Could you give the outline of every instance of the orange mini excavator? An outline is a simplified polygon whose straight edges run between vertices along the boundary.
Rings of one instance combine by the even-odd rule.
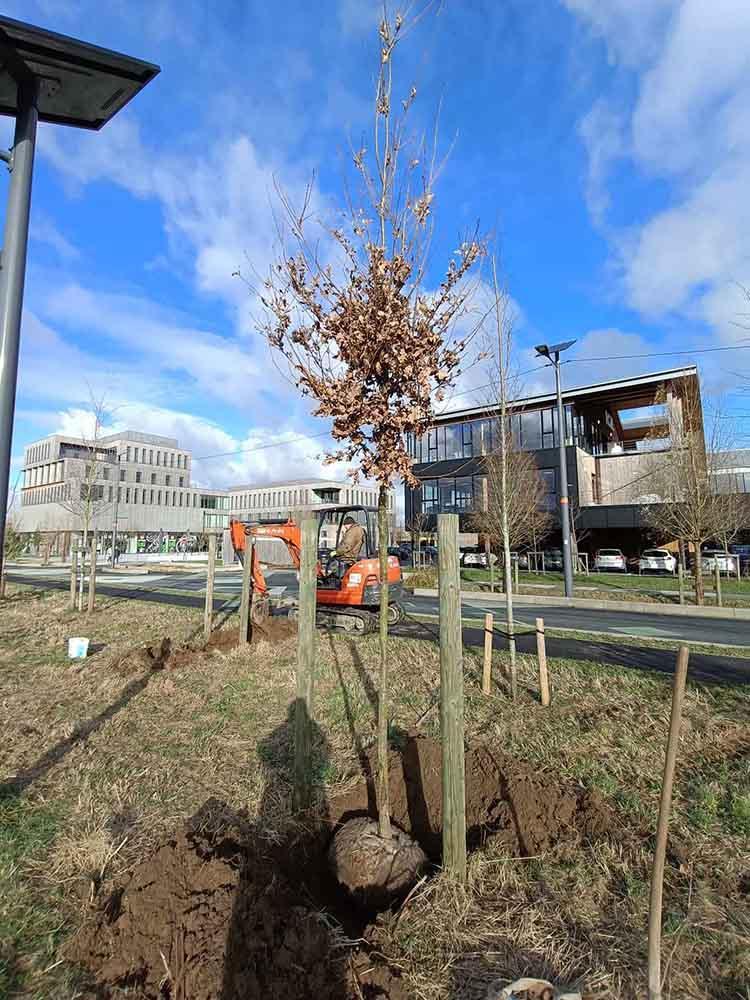
[[[318,509],[317,618],[317,624],[363,634],[372,631],[377,627],[380,596],[380,578],[376,539],[377,509],[360,506],[336,506]],[[286,545],[295,568],[300,569],[301,533],[299,524],[290,520],[252,521],[230,520],[230,529],[233,546],[240,560],[244,563],[248,536],[258,539],[279,539]],[[363,529],[363,539],[359,555],[353,562],[341,560],[332,553],[330,557],[319,545],[321,528],[324,523],[336,525],[336,550],[352,520]],[[268,587],[254,545],[251,569],[253,585],[253,621],[258,625],[269,613]],[[389,624],[396,624],[404,617],[401,603],[403,584],[398,557],[388,555]],[[296,607],[291,607],[289,617],[296,617]]]

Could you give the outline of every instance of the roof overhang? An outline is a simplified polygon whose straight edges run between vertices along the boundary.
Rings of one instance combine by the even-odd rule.
[[[564,390],[562,396],[565,403],[577,401],[588,402],[601,402],[611,398],[613,405],[623,408],[652,405],[658,387],[665,383],[682,380],[697,380],[698,374],[697,366],[691,365],[684,367],[588,385]],[[434,424],[439,424],[492,413],[496,410],[496,404],[487,403],[473,407],[443,412],[435,416]],[[535,409],[554,404],[556,400],[555,392],[513,399],[508,405],[514,410]]]

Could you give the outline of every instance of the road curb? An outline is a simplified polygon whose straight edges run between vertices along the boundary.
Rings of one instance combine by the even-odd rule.
[[[513,605],[566,607],[627,613],[645,613],[657,615],[685,617],[704,617],[710,619],[729,619],[750,620],[750,609],[740,608],[699,607],[695,606],[618,601],[612,601],[539,595],[523,595],[513,594]],[[478,600],[485,604],[505,605],[504,595],[473,591],[461,591],[460,596],[462,601]],[[417,597],[437,597],[439,592],[435,589],[414,588],[413,594]]]

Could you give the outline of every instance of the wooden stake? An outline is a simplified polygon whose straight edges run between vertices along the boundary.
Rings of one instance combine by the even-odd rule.
[[[243,563],[242,586],[239,613],[239,646],[249,643],[250,634],[249,629],[253,549],[253,539],[246,534],[245,539],[245,547],[243,555]]]
[[[539,674],[541,703],[543,707],[548,707],[551,702],[546,652],[545,627],[543,618],[536,618],[536,638]]]
[[[514,563],[514,575],[515,591],[518,595],[519,591],[519,561],[517,557]]]
[[[217,536],[213,533],[209,535],[208,562],[206,584],[206,591],[204,615],[204,639],[207,641],[210,637],[212,628],[213,614],[213,601],[215,574],[217,541]]]
[[[665,762],[653,864],[650,897],[648,949],[649,1000],[661,1000],[662,994],[661,971],[661,936],[663,881],[673,783],[679,740],[682,711],[690,650],[684,645],[679,647],[674,680],[670,723]]]
[[[310,805],[312,794],[311,728],[313,710],[315,659],[316,597],[317,580],[316,576],[318,528],[317,517],[307,517],[302,521],[301,554],[299,580],[298,635],[295,708],[294,717],[294,805],[297,810],[305,809]]]
[[[463,882],[466,877],[466,829],[464,739],[464,703],[458,539],[458,516],[454,514],[438,514],[438,538],[441,690],[440,705],[442,752],[443,840],[443,866]]]
[[[718,607],[723,607],[722,600],[721,584],[719,563],[717,558],[715,558],[714,563],[715,590],[716,598],[716,603]]]
[[[87,613],[90,614],[94,611],[96,592],[96,565],[97,543],[97,531],[92,532],[90,547],[90,568],[89,577],[88,596]]]
[[[494,618],[493,614],[489,613],[485,616],[484,639],[484,655],[482,689],[483,694],[489,696],[491,692],[492,656],[494,629]]]
[[[78,546],[76,540],[72,540],[70,549],[71,557],[70,584],[70,609],[75,611],[76,605],[77,575],[78,571]]]
[[[678,561],[677,567],[678,575],[679,605],[685,605],[684,579],[684,573],[681,561]]]

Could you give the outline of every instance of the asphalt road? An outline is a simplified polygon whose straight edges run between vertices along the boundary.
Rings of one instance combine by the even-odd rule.
[[[684,616],[669,616],[624,610],[610,611],[538,604],[515,607],[515,617],[519,625],[518,645],[521,652],[535,652],[535,618],[544,617],[546,629],[576,630],[634,637],[645,637],[740,646],[750,645],[750,621]],[[189,606],[203,606],[204,573],[142,574],[99,572],[96,591],[101,595]],[[643,669],[671,672],[675,654],[669,649],[653,649],[571,638],[548,636],[547,653],[552,657],[572,657]],[[750,660],[737,658],[727,649],[723,655],[691,654],[691,674],[696,679],[737,683],[750,683]],[[485,613],[493,612],[498,624],[494,640],[497,649],[507,645],[501,627],[502,608],[485,602],[478,596],[463,600],[464,640],[469,645],[482,645]],[[437,638],[437,598],[407,596],[403,601],[408,620],[397,631],[417,638]],[[10,568],[8,580],[45,588],[68,589],[69,573],[66,569]],[[221,608],[238,598],[241,587],[241,572],[217,572],[215,586],[215,608]],[[280,598],[295,598],[297,591],[296,574],[287,570],[266,573],[271,592]]]

